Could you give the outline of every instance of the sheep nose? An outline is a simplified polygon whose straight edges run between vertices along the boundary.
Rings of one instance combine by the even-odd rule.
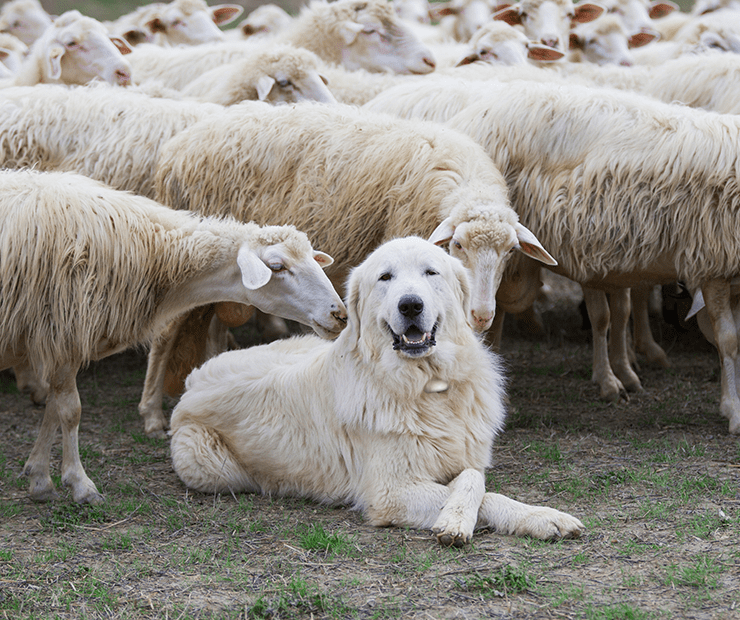
[[[347,315],[346,310],[343,308],[331,312],[331,316],[337,321],[343,324],[347,323]]]
[[[404,316],[408,318],[413,318],[422,313],[424,306],[422,299],[417,296],[408,295],[401,298],[398,305],[399,312]]]
[[[555,37],[546,37],[541,39],[542,44],[552,48],[557,49],[559,44],[559,39]]]
[[[486,329],[490,326],[493,319],[493,313],[488,313],[484,315],[480,316],[474,311],[471,311],[472,318],[473,322],[473,328],[477,331],[481,331]]]
[[[131,76],[127,71],[121,70],[116,70],[114,74],[117,82],[121,86],[126,86],[130,85],[131,81]]]
[[[433,69],[436,67],[436,63],[434,59],[429,57],[424,57],[423,60],[424,63],[429,66]]]

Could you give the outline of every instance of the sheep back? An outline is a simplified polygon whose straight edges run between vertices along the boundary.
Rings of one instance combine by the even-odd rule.
[[[290,223],[307,233],[314,243],[336,259],[328,274],[356,265],[384,240],[413,233],[427,238],[439,222],[461,204],[508,204],[504,180],[479,146],[463,135],[432,123],[399,120],[386,115],[372,114],[349,106],[312,104],[274,107],[249,101],[227,109],[225,113],[185,130],[165,145],[156,175],[157,199],[169,206],[263,223]]]

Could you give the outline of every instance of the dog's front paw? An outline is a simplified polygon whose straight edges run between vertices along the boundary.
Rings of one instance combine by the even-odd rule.
[[[519,524],[515,533],[520,536],[528,536],[544,540],[553,540],[573,538],[579,538],[586,528],[581,521],[569,514],[548,507],[537,507],[524,517]]]
[[[461,547],[468,543],[472,539],[475,521],[466,518],[462,511],[443,511],[433,526],[432,530],[436,536],[439,543],[444,546],[448,547],[452,546]]]

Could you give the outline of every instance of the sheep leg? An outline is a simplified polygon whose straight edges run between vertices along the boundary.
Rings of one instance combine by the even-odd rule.
[[[62,433],[62,458],[61,479],[63,484],[72,489],[74,501],[78,503],[100,504],[105,500],[98,491],[95,485],[86,474],[82,465],[79,453],[79,426],[81,415],[81,404],[76,385],[77,368],[68,368],[57,373],[52,378],[47,405],[47,409],[51,406],[55,411],[61,425]]]
[[[731,307],[731,295],[730,284],[723,280],[713,280],[703,283],[701,287],[720,360],[721,372],[721,392],[720,411],[722,415],[730,420],[729,431],[734,434],[740,433],[740,399],[736,377],[736,366],[738,362],[738,333]]]
[[[43,418],[36,441],[20,475],[29,478],[29,495],[33,501],[43,502],[57,499],[58,495],[50,475],[50,469],[51,451],[60,423],[55,407],[50,405],[51,400],[47,398],[47,402]]]
[[[639,285],[632,288],[631,295],[632,303],[633,325],[634,344],[636,352],[644,354],[650,364],[657,364],[665,368],[669,367],[670,363],[665,352],[653,338],[649,320],[649,299],[653,288],[652,285]]]
[[[600,386],[600,398],[608,400],[615,400],[619,398],[626,398],[626,392],[624,386],[614,373],[609,362],[607,337],[610,323],[610,311],[606,295],[603,291],[582,287],[584,299],[592,328],[593,345],[593,358],[592,381]]]
[[[629,359],[629,352],[627,341],[628,324],[630,313],[630,289],[620,289],[609,294],[610,320],[610,329],[608,347],[610,364],[615,374],[628,391],[641,391],[642,387],[639,378],[632,368]]]
[[[578,538],[585,528],[581,521],[569,514],[548,507],[528,505],[499,494],[487,492],[484,496],[479,512],[478,527],[488,527],[505,534],[520,536],[528,536],[539,539],[550,540],[565,538]]]
[[[13,370],[15,375],[17,388],[21,391],[25,391],[29,392],[32,402],[37,405],[41,405],[45,403],[48,394],[49,386],[45,381],[39,378],[39,376],[28,362],[23,362],[13,367]]]
[[[187,318],[187,315],[183,315],[172,322],[164,332],[152,343],[147,360],[147,368],[142,396],[138,406],[139,412],[144,421],[145,433],[151,437],[166,437],[165,429],[167,425],[162,408],[164,393],[164,379],[167,365],[173,350],[176,340],[178,331]]]
[[[81,406],[76,384],[77,367],[65,367],[55,372],[52,377],[43,420],[39,434],[23,472],[30,478],[30,495],[34,501],[46,501],[56,496],[49,473],[51,448],[56,434],[56,430],[61,424],[62,434],[62,483],[72,489],[74,502],[95,504],[103,502],[103,497],[86,474],[80,460],[78,438]]]

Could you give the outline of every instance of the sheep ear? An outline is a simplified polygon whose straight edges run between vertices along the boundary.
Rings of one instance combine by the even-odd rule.
[[[480,60],[480,56],[476,52],[472,52],[465,56],[457,62],[455,66],[457,67],[466,65],[471,64],[479,60]]]
[[[110,37],[110,39],[116,47],[121,53],[123,55],[131,53],[132,51],[127,42],[123,38],[119,37]]]
[[[353,21],[346,21],[339,25],[339,31],[346,45],[352,44],[356,39],[358,34],[363,30],[364,26]]]
[[[8,49],[4,48],[0,48],[0,60],[4,60],[6,59],[10,56],[10,52]]]
[[[521,15],[516,6],[510,6],[503,8],[494,13],[493,18],[495,20],[500,20],[512,26],[521,25]]]
[[[649,10],[649,16],[651,19],[655,19],[663,17],[681,8],[675,3],[669,0],[661,0],[652,3]]]
[[[453,237],[455,229],[450,218],[446,218],[443,222],[438,225],[429,238],[428,241],[438,246],[448,243]]]
[[[275,79],[266,75],[264,75],[259,78],[256,85],[257,89],[258,99],[261,101],[265,101],[275,83]]]
[[[546,251],[532,232],[518,222],[515,226],[516,235],[519,242],[517,249],[526,255],[545,264],[553,266],[558,264],[556,260]]]
[[[62,70],[61,69],[61,59],[65,52],[65,49],[62,45],[54,44],[48,50],[46,59],[49,78],[56,80],[60,79]]]
[[[532,43],[528,43],[528,58],[539,61],[543,61],[547,62],[552,61],[556,61],[562,58],[564,54],[558,50],[542,44]]]
[[[148,28],[151,33],[156,33],[160,32],[162,33],[166,32],[166,25],[162,22],[160,18],[155,18],[144,24],[144,28]]]
[[[225,25],[231,22],[241,15],[244,9],[241,6],[232,4],[223,4],[219,5],[215,5],[210,8],[211,15],[214,22],[218,25]]]
[[[574,23],[585,23],[593,21],[601,15],[605,10],[603,6],[595,3],[584,2],[575,5],[575,14],[571,21]]]
[[[313,256],[314,258],[323,269],[333,264],[334,260],[331,256],[325,253],[318,251],[314,251]]]
[[[254,290],[260,288],[268,283],[273,272],[264,263],[254,251],[243,245],[238,252],[237,263],[241,271],[243,285],[249,290]]]

